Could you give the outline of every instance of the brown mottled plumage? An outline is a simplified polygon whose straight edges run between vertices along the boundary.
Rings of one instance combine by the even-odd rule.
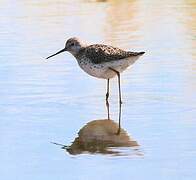
[[[134,56],[138,56],[143,54],[146,52],[137,52],[125,51],[119,48],[114,47],[107,45],[99,44],[96,44],[85,47],[86,48],[81,51],[85,54],[85,56],[88,58],[94,63],[96,64],[113,61],[122,59]]]

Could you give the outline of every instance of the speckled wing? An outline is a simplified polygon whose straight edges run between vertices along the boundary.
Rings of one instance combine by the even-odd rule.
[[[85,48],[85,56],[90,59],[93,63],[98,64],[102,63],[107,62],[113,61],[126,58],[133,56],[136,56],[144,54],[144,52],[135,52],[125,51],[121,49],[106,45],[96,44],[92,45],[91,45]]]

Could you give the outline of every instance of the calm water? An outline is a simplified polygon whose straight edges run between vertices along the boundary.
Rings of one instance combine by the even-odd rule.
[[[35,1],[8,1],[0,0],[0,20],[1,24],[0,33],[0,88],[0,157],[1,161],[0,168],[1,177],[5,180],[17,179],[40,180],[47,179],[70,180],[107,179],[128,179],[191,180],[196,179],[196,91],[196,2],[192,0],[157,1],[153,0],[111,1],[56,1],[51,0]],[[131,68],[122,74],[122,86],[124,103],[122,107],[122,127],[133,140],[140,145],[139,147],[115,148],[114,152],[122,151],[121,156],[117,153],[93,153],[77,151],[77,155],[69,154],[66,150],[49,142],[60,143],[66,145],[71,145],[80,129],[90,121],[103,119],[107,117],[105,103],[105,81],[92,78],[80,70],[74,58],[69,54],[65,53],[47,61],[44,58],[63,47],[65,40],[72,36],[77,36],[91,43],[105,43],[127,49],[147,51],[145,55]],[[116,122],[118,118],[117,83],[114,79],[111,84],[110,106],[112,119]]]

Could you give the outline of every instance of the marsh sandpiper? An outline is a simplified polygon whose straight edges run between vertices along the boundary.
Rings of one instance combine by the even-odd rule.
[[[77,38],[74,37],[67,40],[63,49],[52,55],[46,58],[47,59],[66,51],[70,52],[76,59],[80,67],[87,73],[92,76],[99,78],[106,79],[107,81],[106,106],[107,105],[108,107],[109,89],[109,85],[110,79],[116,76],[118,77],[119,104],[121,110],[122,99],[121,101],[120,73],[122,72],[131,65],[141,56],[146,52],[136,52],[126,51],[119,48],[114,47],[107,45],[102,44],[98,44],[88,45],[84,43]],[[119,121],[120,123],[121,112],[120,110],[119,117]]]

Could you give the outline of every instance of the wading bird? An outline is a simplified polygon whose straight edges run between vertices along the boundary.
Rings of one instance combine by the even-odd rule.
[[[145,53],[146,52],[135,52],[127,51],[114,47],[107,45],[99,44],[87,45],[81,41],[79,39],[74,37],[67,40],[67,41],[64,48],[56,53],[46,58],[47,59],[66,51],[70,52],[76,59],[80,67],[87,73],[92,76],[99,78],[106,79],[107,81],[106,106],[107,105],[108,107],[109,89],[109,83],[110,79],[116,76],[118,77],[119,102],[120,109],[121,109],[122,100],[121,95],[120,74],[122,72],[136,61],[139,57]],[[119,117],[119,121],[120,120],[121,112],[120,110]]]

